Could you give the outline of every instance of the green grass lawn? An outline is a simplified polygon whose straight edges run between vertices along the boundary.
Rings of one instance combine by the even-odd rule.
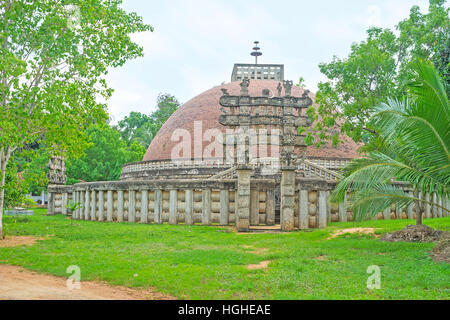
[[[435,244],[411,243],[388,243],[379,241],[372,235],[345,235],[327,241],[330,234],[338,229],[360,226],[380,228],[379,233],[401,229],[409,224],[415,224],[413,220],[371,221],[360,223],[334,223],[325,230],[276,234],[248,234],[240,235],[221,227],[151,225],[81,221],[72,221],[62,216],[45,216],[43,210],[35,210],[35,216],[18,218],[5,217],[6,235],[30,235],[49,238],[34,245],[11,248],[0,248],[0,263],[23,266],[28,269],[64,277],[68,276],[65,269],[71,265],[78,265],[81,269],[82,280],[102,280],[111,284],[133,287],[152,287],[161,292],[185,299],[450,299],[450,265],[446,263],[434,263],[428,254]],[[368,278],[367,267],[376,264],[381,267],[381,290],[367,290],[366,283]],[[425,220],[425,225],[442,230],[450,230],[450,217],[440,219]],[[271,260],[268,270],[248,270],[245,266]]]

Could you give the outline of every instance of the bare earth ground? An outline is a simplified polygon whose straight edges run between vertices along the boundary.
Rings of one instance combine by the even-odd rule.
[[[175,298],[150,290],[142,290],[123,287],[115,287],[99,282],[81,282],[81,290],[69,290],[66,285],[66,278],[58,277],[36,273],[19,267],[7,265],[0,265],[0,300],[103,300],[170,300]]]
[[[65,278],[41,274],[23,269],[19,267],[0,264],[0,300],[95,300],[170,300],[176,298],[150,290],[134,289],[116,286],[111,286],[104,283],[91,281],[87,282],[81,282],[81,290],[68,290],[66,283],[67,279]],[[27,236],[15,236],[6,238],[0,242],[0,247],[12,247],[24,245],[33,245],[37,241],[46,239]]]
[[[374,234],[374,232],[378,229],[372,228],[350,228],[348,229],[343,229],[336,232],[331,235],[328,239],[329,240],[333,238],[335,238],[341,235],[348,234],[353,234],[357,233],[362,234]]]

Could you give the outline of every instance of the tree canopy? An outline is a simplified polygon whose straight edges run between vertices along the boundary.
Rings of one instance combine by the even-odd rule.
[[[121,133],[122,137],[127,143],[130,146],[132,142],[136,142],[146,148],[150,145],[150,143],[156,135],[160,128],[179,107],[180,103],[173,95],[165,93],[158,96],[156,110],[151,114],[149,116],[138,112],[132,112],[122,120],[118,122],[117,126],[114,127]]]
[[[444,79],[444,83],[448,85],[450,80],[450,66],[449,62],[450,50],[450,37],[449,8],[444,8],[445,0],[430,0],[428,14],[422,14],[418,6],[412,7],[409,17],[397,25],[398,35],[389,29],[371,28],[367,31],[367,39],[359,43],[353,43],[349,56],[345,58],[339,58],[335,56],[331,62],[319,64],[320,71],[327,76],[328,81],[319,83],[319,89],[316,95],[317,109],[311,108],[307,113],[315,120],[322,117],[307,139],[311,143],[316,142],[319,146],[330,139],[335,144],[339,143],[339,136],[332,136],[328,134],[329,129],[339,123],[342,133],[357,141],[370,142],[378,133],[368,125],[368,121],[375,111],[377,105],[390,97],[402,97],[405,93],[405,87],[411,62],[418,58],[431,60],[437,68],[440,74]],[[450,86],[446,86],[447,94]]]
[[[417,223],[421,224],[422,203],[431,204],[445,210],[438,202],[425,198],[426,193],[431,194],[435,193],[444,199],[449,194],[450,176],[450,108],[448,98],[441,78],[431,62],[427,61],[418,61],[412,64],[411,77],[406,86],[408,97],[400,100],[394,98],[389,99],[375,107],[375,113],[370,119],[369,123],[378,133],[380,138],[377,150],[371,152],[368,157],[353,160],[350,164],[343,169],[344,178],[339,183],[333,193],[334,200],[343,201],[347,191],[352,190],[352,201],[355,218],[360,219],[372,216],[395,204],[402,208],[417,202]],[[408,183],[408,187],[413,188],[414,196],[403,190],[403,187],[392,183],[394,182]]]
[[[0,2],[0,164],[1,171],[0,190],[0,239],[2,235],[2,214],[6,168],[12,153],[39,138],[45,141],[50,153],[70,157],[80,156],[87,145],[87,141],[84,128],[95,122],[104,122],[107,117],[105,104],[98,103],[98,96],[108,98],[112,92],[106,83],[105,77],[109,68],[122,66],[126,61],[143,55],[143,49],[129,38],[131,33],[153,30],[135,13],[128,13],[122,9],[120,0],[80,0],[72,2],[70,6],[64,6],[61,1],[5,0]]]

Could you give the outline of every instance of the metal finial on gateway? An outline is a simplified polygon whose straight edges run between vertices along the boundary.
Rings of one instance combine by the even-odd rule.
[[[254,41],[255,47],[252,49],[255,51],[251,52],[251,56],[254,56],[255,58],[255,66],[258,62],[258,57],[261,56],[262,56],[262,52],[258,51],[260,50],[260,47],[257,45],[259,45],[259,41]]]

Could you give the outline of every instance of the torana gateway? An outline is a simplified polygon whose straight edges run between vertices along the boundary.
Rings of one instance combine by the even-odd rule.
[[[337,148],[327,145],[319,149],[306,146],[303,135],[299,135],[298,126],[306,128],[313,125],[306,115],[307,108],[314,105],[314,95],[284,79],[284,66],[264,64],[236,64],[233,69],[231,82],[211,89],[197,96],[180,107],[161,128],[149,147],[142,162],[124,164],[120,181],[81,183],[70,186],[62,185],[65,181],[64,163],[61,158],[52,159],[49,177],[49,214],[61,213],[68,214],[67,204],[71,200],[81,204],[80,208],[71,213],[73,219],[118,222],[219,225],[234,226],[239,232],[269,226],[285,231],[291,231],[296,229],[323,228],[331,221],[352,221],[352,213],[344,202],[338,206],[329,202],[329,196],[339,178],[338,169],[357,156],[358,145],[348,138]],[[377,215],[377,219],[415,219],[415,205],[404,208],[392,207]],[[424,217],[429,218],[443,217],[442,209],[426,206]],[[433,201],[443,203],[443,198]],[[422,197],[437,197],[427,194]]]

